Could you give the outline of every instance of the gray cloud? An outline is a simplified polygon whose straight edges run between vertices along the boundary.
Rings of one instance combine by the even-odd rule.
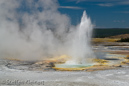
[[[119,12],[122,13],[129,13],[129,11],[121,11],[123,12]]]
[[[100,6],[105,6],[109,7],[115,5],[113,6],[118,5],[129,5],[129,0],[68,0],[71,1],[75,1],[76,3],[87,2],[96,2],[101,3],[96,5]],[[110,3],[110,4],[109,5],[109,3]]]
[[[116,4],[121,5],[129,5],[129,0],[122,0],[124,1],[120,1]]]
[[[72,6],[59,6],[59,8],[71,9],[78,9],[76,10],[80,9],[84,9],[84,8]]]
[[[129,13],[129,11],[124,11],[121,13]]]
[[[124,23],[126,21],[124,20],[115,20],[112,22],[117,23]]]
[[[110,3],[105,3],[107,4],[97,4],[98,6],[109,7],[114,6],[114,5]]]
[[[121,13],[128,14],[129,12],[129,11],[119,11],[117,12],[113,12],[116,13]]]

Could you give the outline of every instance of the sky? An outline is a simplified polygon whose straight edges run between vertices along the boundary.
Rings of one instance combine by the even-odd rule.
[[[92,22],[95,26],[95,28],[129,28],[129,0],[58,0],[59,4],[60,5],[58,10],[62,13],[65,14],[70,17],[71,21],[71,22],[73,25],[77,25],[80,21],[83,11],[86,10],[88,16],[91,18]]]

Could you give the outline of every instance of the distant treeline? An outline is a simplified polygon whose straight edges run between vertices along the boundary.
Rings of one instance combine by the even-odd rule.
[[[122,38],[118,41],[116,42],[129,42],[129,38]]]
[[[123,28],[105,28],[107,29],[103,28],[99,29],[101,28],[95,28],[93,31],[93,37],[96,38],[103,38],[117,35],[124,34],[129,34],[129,27],[128,29],[126,28],[127,29]]]

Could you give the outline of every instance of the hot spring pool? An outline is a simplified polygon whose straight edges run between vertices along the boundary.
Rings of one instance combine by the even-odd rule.
[[[95,65],[93,64],[55,64],[55,67],[58,68],[84,68],[89,67]]]

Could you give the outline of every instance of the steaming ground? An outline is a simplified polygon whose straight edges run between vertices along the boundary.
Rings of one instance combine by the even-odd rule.
[[[26,80],[41,82],[43,81],[44,82],[43,85],[41,85],[33,84],[33,85],[34,86],[128,86],[129,84],[128,79],[129,81],[129,67],[124,67],[117,69],[108,70],[100,71],[89,72],[81,71],[72,72],[54,71],[34,71],[24,70],[10,69],[5,66],[6,61],[2,61],[1,59],[0,64],[0,86],[31,86],[33,86],[30,84],[25,85],[25,84],[18,85],[11,83],[9,83],[9,81],[13,81],[12,82],[17,80],[20,81],[28,81]]]

